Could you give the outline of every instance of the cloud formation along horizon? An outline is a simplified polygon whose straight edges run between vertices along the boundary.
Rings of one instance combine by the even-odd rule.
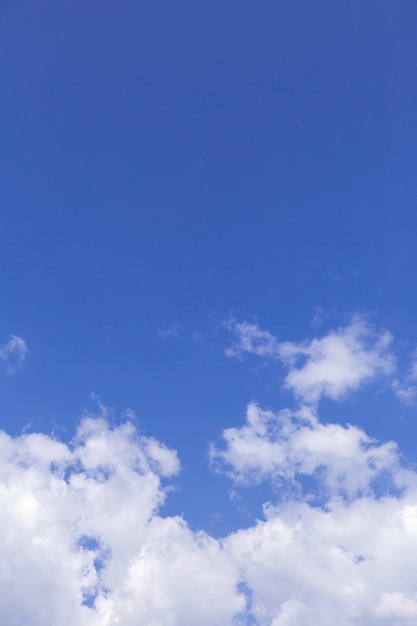
[[[177,454],[155,439],[141,435],[129,419],[111,428],[104,407],[98,416],[85,415],[72,442],[65,444],[45,434],[0,435],[0,621],[8,624],[41,626],[48,622],[62,625],[123,626],[190,626],[194,624],[232,626],[335,626],[406,626],[417,622],[417,596],[415,582],[415,560],[417,553],[417,473],[404,465],[394,442],[378,443],[357,426],[321,423],[314,406],[300,406],[275,413],[251,404],[242,427],[225,429],[220,443],[212,447],[211,458],[216,470],[228,474],[234,483],[250,486],[267,480],[275,485],[276,501],[264,504],[263,518],[250,528],[238,529],[221,539],[191,529],[182,517],[161,515],[170,482],[180,470]],[[307,360],[328,358],[328,347],[322,338],[317,359],[308,342]],[[346,389],[355,389],[347,366]],[[339,333],[336,338],[352,339],[348,334]],[[378,358],[385,359],[385,349],[381,347]]]

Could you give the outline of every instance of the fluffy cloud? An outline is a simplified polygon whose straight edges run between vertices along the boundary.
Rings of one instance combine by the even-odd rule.
[[[68,446],[43,434],[29,434],[14,438],[0,433],[0,577],[0,623],[13,625],[108,626],[145,624],[152,626],[233,624],[234,617],[245,609],[245,597],[237,590],[239,571],[231,556],[223,551],[221,544],[204,533],[193,533],[180,517],[161,518],[158,511],[166,496],[160,477],[172,477],[180,469],[176,454],[155,440],[138,435],[130,421],[112,429],[104,419],[87,417],[82,421],[72,444]]]
[[[245,351],[280,360],[288,366],[285,383],[302,403],[291,410],[265,411],[252,402],[247,409],[246,420],[240,427],[224,429],[220,442],[210,448],[211,468],[228,475],[236,486],[247,489],[269,480],[273,501],[264,504],[261,519],[251,527],[238,529],[220,540],[203,531],[192,531],[183,517],[161,515],[166,496],[180,467],[176,452],[155,439],[139,434],[128,411],[124,422],[111,428],[104,406],[99,416],[84,416],[71,443],[64,443],[44,434],[35,433],[12,437],[0,431],[0,622],[11,626],[57,624],[61,626],[250,626],[414,626],[417,622],[415,563],[417,555],[417,471],[405,467],[395,443],[376,441],[356,425],[320,422],[316,404],[323,395],[337,399],[380,374],[393,387],[394,363],[388,334],[377,334],[358,317],[349,326],[329,333],[321,338],[301,343],[279,343],[272,335],[248,323],[235,327]],[[19,354],[19,342],[14,340],[4,354]]]
[[[248,353],[281,361],[287,368],[284,384],[300,403],[295,409],[276,412],[263,410],[254,403],[249,404],[244,425],[223,430],[220,444],[210,446],[211,468],[229,476],[235,484],[248,487],[270,480],[277,503],[264,505],[264,518],[251,528],[239,530],[225,538],[225,546],[238,563],[250,596],[251,615],[258,626],[334,626],[405,626],[417,623],[417,595],[415,585],[414,565],[417,552],[417,472],[403,466],[400,454],[394,442],[379,443],[355,425],[319,422],[317,403],[323,397],[339,400],[365,383],[380,377],[402,401],[411,402],[415,394],[416,367],[402,382],[396,375],[396,364],[391,348],[392,336],[388,333],[378,333],[361,318],[356,316],[349,325],[330,332],[319,338],[298,343],[281,342],[252,324],[234,324],[235,343],[228,356],[239,356]]]
[[[379,375],[391,375],[395,368],[393,356],[388,352],[392,337],[388,332],[377,334],[361,319],[357,318],[348,326],[329,333],[324,337],[307,342],[299,343],[286,342],[280,344],[279,355],[289,369],[284,384],[294,392],[297,397],[307,402],[315,403],[323,396],[338,400],[347,393],[358,389],[360,385],[373,379]]]
[[[311,408],[303,407],[296,412],[284,411],[275,414],[251,404],[248,408],[246,423],[241,427],[223,431],[223,447],[211,449],[212,461],[218,471],[224,470],[235,482],[248,485],[269,479],[277,485],[278,503],[264,505],[264,519],[251,528],[237,531],[225,539],[224,544],[238,564],[250,595],[251,614],[258,626],[332,626],[336,624],[350,626],[415,625],[417,616],[417,598],[414,573],[417,550],[417,473],[402,466],[396,446],[392,442],[379,444],[360,429],[351,425],[321,424]],[[303,476],[311,479],[308,488],[303,484]],[[293,487],[299,479],[298,489]]]
[[[338,624],[344,626],[410,626],[416,624],[417,610],[417,598],[415,590],[415,559],[417,551],[417,495],[414,490],[405,496],[381,498],[365,497],[348,503],[340,499],[329,501],[325,508],[314,507],[305,503],[293,502],[266,511],[267,518],[252,528],[236,532],[227,539],[227,548],[239,563],[248,586],[251,590],[252,612],[257,624],[264,626],[327,626]]]
[[[256,324],[232,321],[227,324],[235,337],[234,345],[226,350],[227,356],[241,356],[246,353],[280,360],[287,368],[288,372],[283,385],[293,391],[297,398],[306,403],[315,404],[323,397],[339,400],[348,393],[356,390],[364,383],[381,376],[392,376],[395,370],[395,361],[390,349],[392,338],[389,332],[376,333],[365,320],[357,315],[348,326],[337,329],[320,338],[302,342],[279,342],[267,331],[260,329]]]
[[[0,359],[6,364],[6,368],[9,373],[12,373],[21,366],[27,354],[28,350],[25,340],[20,337],[15,335],[12,335],[7,343],[0,347]]]
[[[173,477],[180,470],[176,454],[156,440],[139,435],[129,420],[113,429],[103,417],[82,419],[73,442],[67,445],[41,433],[13,437],[0,433],[0,622],[12,625],[123,626],[216,626],[334,626],[410,626],[416,623],[415,560],[417,552],[417,476],[402,468],[394,444],[378,444],[357,427],[321,424],[311,408],[275,414],[250,405],[246,423],[239,429],[228,429],[220,462],[233,468],[234,479],[278,480],[290,483],[305,471],[325,487],[321,504],[312,502],[310,492],[281,493],[277,503],[264,505],[264,518],[253,526],[233,532],[221,540],[191,530],[183,518],[159,514],[167,493],[163,481]],[[379,476],[394,487],[383,494],[375,483]]]
[[[297,479],[307,476],[319,479],[321,488],[325,487],[327,493],[352,498],[368,493],[383,473],[385,485],[390,484],[393,488],[402,489],[411,479],[411,475],[401,469],[396,446],[393,442],[380,444],[372,439],[361,429],[352,425],[322,424],[310,407],[303,407],[294,412],[284,410],[276,414],[270,411],[263,411],[253,402],[248,408],[245,423],[242,427],[225,429],[222,435],[224,446],[210,446],[211,465],[215,470],[227,473],[236,483],[255,484],[265,480],[295,484]]]

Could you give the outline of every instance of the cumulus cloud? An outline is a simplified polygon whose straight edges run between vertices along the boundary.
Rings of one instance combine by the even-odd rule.
[[[292,391],[298,399],[306,403],[315,404],[324,396],[338,401],[348,393],[357,390],[361,385],[374,379],[379,376],[391,376],[395,371],[395,359],[389,348],[393,337],[387,332],[378,333],[362,318],[356,315],[349,325],[330,332],[322,337],[300,342],[280,342],[267,331],[263,330],[256,324],[233,321],[227,324],[235,337],[235,343],[225,351],[227,356],[241,356],[246,353],[280,360],[287,368],[288,372],[283,385]]]
[[[266,503],[263,518],[252,527],[231,533],[224,541],[225,549],[232,554],[238,564],[250,594],[251,615],[258,626],[330,626],[341,624],[345,626],[404,626],[416,623],[415,559],[417,552],[417,473],[402,466],[399,453],[394,443],[378,443],[359,428],[350,425],[322,424],[309,406],[293,412],[283,411],[275,414],[252,404],[248,407],[246,422],[242,427],[223,431],[223,448],[212,447],[211,457],[217,471],[224,471],[237,483],[248,485],[268,479],[278,486],[276,504]],[[301,483],[293,490],[294,481],[304,476],[315,480],[314,486]]]
[[[269,480],[271,501],[265,503],[259,520],[250,527],[237,529],[221,539],[191,529],[181,516],[163,516],[163,504],[181,467],[176,453],[156,439],[142,435],[134,425],[132,411],[125,412],[123,423],[110,427],[107,409],[99,403],[100,415],[83,417],[72,441],[66,444],[40,432],[13,437],[0,431],[0,623],[13,625],[106,626],[312,626],[414,626],[417,619],[415,564],[417,552],[417,471],[406,466],[395,443],[377,441],[356,425],[320,422],[317,403],[322,396],[338,399],[379,375],[392,385],[394,366],[389,334],[376,332],[357,317],[348,326],[303,343],[280,342],[251,323],[235,328],[242,340],[234,349],[239,357],[238,345],[259,356],[279,359],[288,367],[285,382],[300,403],[293,408],[270,412],[251,402],[242,426],[224,429],[219,442],[210,448],[211,467],[227,476],[244,491]]]
[[[351,499],[371,492],[378,480],[383,474],[385,487],[389,485],[396,489],[404,488],[411,475],[401,468],[397,448],[394,442],[380,444],[356,426],[331,423],[322,425],[310,407],[303,407],[294,412],[284,410],[277,413],[262,410],[252,402],[247,409],[246,422],[242,427],[225,429],[222,434],[223,444],[218,446],[212,445],[210,449],[210,458],[213,469],[227,474],[238,484],[257,484],[268,479],[280,483],[287,482],[294,485],[299,477],[308,476],[318,479],[326,494],[342,495]]]
[[[416,621],[415,558],[417,551],[417,503],[416,474],[402,469],[395,445],[375,442],[361,430],[352,426],[322,425],[311,408],[275,414],[250,405],[246,423],[239,429],[228,429],[220,462],[233,468],[235,479],[244,476],[291,482],[301,473],[315,475],[325,488],[322,504],[312,502],[308,493],[296,492],[265,505],[263,519],[248,528],[238,530],[219,540],[202,531],[192,531],[182,517],[160,514],[167,492],[164,481],[171,480],[179,470],[178,455],[158,441],[139,434],[130,420],[111,428],[104,417],[84,417],[70,445],[43,434],[0,435],[0,623],[9,624],[80,626],[196,626],[317,626],[411,626]],[[396,487],[383,495],[374,484],[379,475]]]
[[[158,512],[166,494],[161,477],[171,477],[179,471],[178,455],[158,441],[139,435],[130,421],[111,429],[105,419],[86,417],[80,424],[74,440],[69,446],[43,434],[26,434],[16,438],[0,433],[0,597],[0,623],[39,626],[47,624],[96,626],[154,624],[159,626],[233,624],[234,618],[245,609],[245,598],[237,589],[239,578],[238,568],[231,556],[224,552],[220,543],[203,532],[193,533],[181,517],[162,518]]]
[[[27,354],[28,350],[26,342],[23,338],[12,334],[8,342],[0,347],[0,359],[6,364],[6,370],[10,373],[14,373],[22,364]]]
[[[395,368],[394,358],[389,349],[393,337],[387,332],[377,334],[361,318],[357,318],[348,326],[331,332],[319,339],[300,343],[285,342],[280,344],[279,353],[280,357],[289,368],[284,384],[304,401],[314,403],[324,396],[337,400],[341,398],[347,393],[358,389],[360,385],[373,379],[380,375],[391,375]]]
[[[383,498],[365,497],[349,502],[339,499],[328,502],[326,508],[314,507],[306,503],[294,502],[266,509],[266,519],[251,528],[238,531],[227,538],[227,548],[239,563],[244,577],[251,592],[251,610],[256,623],[263,626],[333,626],[338,623],[344,626],[410,626],[416,624],[415,559],[417,548],[417,495],[414,489],[403,497],[389,497]]]
[[[402,626],[415,624],[417,619],[417,595],[415,585],[414,565],[417,552],[417,472],[404,466],[395,442],[378,442],[356,425],[319,422],[317,402],[323,397],[339,400],[365,383],[380,377],[405,402],[414,400],[417,371],[413,361],[410,373],[402,382],[398,376],[389,332],[377,333],[363,318],[355,317],[348,326],[329,332],[322,337],[302,342],[280,342],[254,324],[233,325],[235,343],[228,356],[241,356],[248,353],[279,360],[287,367],[283,385],[294,392],[298,407],[275,412],[263,410],[253,402],[248,406],[245,423],[238,427],[224,429],[220,442],[210,448],[211,468],[229,476],[235,484],[248,487],[269,480],[272,484],[275,503],[264,504],[264,518],[251,527],[231,533],[225,540],[225,546],[238,562],[250,596],[251,615],[258,626],[332,626]],[[256,337],[263,338],[259,348]]]

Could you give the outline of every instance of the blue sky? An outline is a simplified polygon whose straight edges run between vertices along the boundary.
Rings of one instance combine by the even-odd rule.
[[[73,507],[90,522],[95,541],[57,535],[57,546],[78,543],[91,571],[90,583],[74,578],[74,596],[64,596],[52,565],[44,574],[40,598],[60,597],[71,624],[176,624],[196,623],[172,591],[172,579],[146,584],[160,584],[166,611],[132,593],[137,619],[125,614],[114,571],[125,572],[144,542],[164,541],[187,559],[198,544],[197,564],[231,574],[218,601],[225,613],[211,614],[213,586],[203,578],[196,614],[207,613],[207,623],[306,626],[320,619],[322,624],[408,624],[417,618],[417,596],[407,569],[401,581],[381,580],[364,603],[354,603],[356,613],[333,600],[325,582],[319,600],[302,581],[310,566],[325,571],[303,544],[305,565],[291,577],[280,600],[245,565],[242,545],[262,529],[292,523],[283,502],[305,508],[305,529],[317,516],[317,543],[325,550],[334,539],[320,544],[326,506],[335,501],[333,523],[363,506],[363,520],[379,519],[375,506],[413,512],[417,382],[417,301],[415,294],[417,220],[415,206],[417,78],[417,5],[408,1],[339,0],[259,2],[121,2],[21,0],[0,3],[0,207],[0,424],[10,445],[26,450],[28,433],[43,433],[42,445],[35,437],[33,464],[43,488],[33,486],[11,453],[7,470],[31,501],[23,506],[21,538],[26,537],[25,514],[33,500],[58,529],[70,504],[45,497],[46,471],[76,491],[67,474],[80,463],[87,479],[102,482],[76,446],[100,440],[117,476],[132,472],[147,483],[122,491],[131,505],[154,485],[140,541],[119,549],[121,529],[101,528],[89,508]],[[325,448],[303,443],[306,431],[312,440],[339,435],[351,452],[347,466]],[[267,554],[275,549],[266,543],[259,562],[277,587],[283,588],[280,571],[269,572]],[[10,552],[10,593],[18,605],[19,570]],[[127,450],[148,460],[126,468],[118,446],[122,438]],[[98,546],[106,545],[115,562],[96,568]],[[35,537],[56,537],[40,516]],[[58,605],[50,608],[49,623],[65,624]],[[116,503],[118,490],[109,479],[107,501]],[[98,428],[80,426],[86,415],[96,415]],[[199,529],[207,535],[204,551],[196,538]],[[1,528],[8,529],[14,514],[5,513]],[[0,613],[9,624],[12,601]],[[396,453],[383,447],[391,439],[399,444]],[[139,431],[138,440],[124,424],[132,422]],[[383,566],[396,572],[395,563],[381,557]],[[347,467],[361,469],[349,483]],[[38,558],[28,551],[28,573]],[[47,470],[41,459],[58,454]],[[177,561],[161,554],[167,570]],[[16,624],[28,623],[23,608]],[[290,422],[279,411],[290,410]],[[288,557],[277,552],[277,564]],[[406,554],[416,546],[404,543]]]

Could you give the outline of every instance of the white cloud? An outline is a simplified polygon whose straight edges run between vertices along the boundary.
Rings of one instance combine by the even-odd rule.
[[[299,400],[306,403],[315,404],[324,396],[338,401],[348,393],[357,390],[362,384],[381,376],[391,377],[395,371],[395,360],[390,350],[392,338],[389,332],[376,333],[363,318],[356,316],[349,325],[330,332],[321,338],[302,342],[278,342],[275,337],[255,324],[233,321],[227,325],[237,338],[234,344],[226,350],[226,356],[241,356],[246,353],[278,359],[289,369],[284,382],[285,387],[291,390]]]
[[[279,345],[275,337],[270,333],[260,328],[257,324],[251,323],[245,321],[239,322],[232,318],[223,325],[235,336],[235,341],[233,345],[225,350],[225,354],[230,357],[241,357],[246,353],[253,354],[265,357],[276,357],[278,353]]]
[[[248,586],[252,592],[252,613],[261,626],[333,626],[337,624],[344,626],[414,626],[416,622],[415,559],[417,548],[417,493],[413,491],[403,498],[392,497],[377,499],[372,497],[362,498],[349,503],[339,499],[328,502],[325,509],[298,502],[287,503],[267,511],[267,519],[248,529],[238,531],[227,538],[227,547],[239,563]]]
[[[322,396],[338,400],[380,376],[404,402],[414,401],[417,366],[412,365],[409,375],[402,382],[396,374],[396,364],[391,348],[392,337],[388,332],[378,333],[360,317],[355,317],[349,325],[330,332],[319,338],[302,342],[279,342],[271,335],[253,324],[235,323],[232,330],[238,338],[228,356],[238,356],[249,353],[282,361],[287,368],[284,385],[293,392],[300,405],[297,409],[275,412],[262,410],[254,403],[249,405],[245,422],[241,427],[224,429],[221,444],[211,446],[210,457],[213,470],[225,473],[237,484],[248,486],[271,480],[278,500],[275,505],[266,504],[264,508],[265,519],[251,528],[237,531],[225,539],[225,545],[239,564],[246,584],[251,593],[251,610],[256,623],[262,626],[332,626],[337,623],[346,626],[403,626],[417,623],[417,597],[414,572],[417,549],[417,472],[403,467],[396,445],[392,442],[378,443],[357,426],[320,422],[315,407]],[[264,339],[258,348],[257,337]]]
[[[180,470],[178,455],[156,439],[139,434],[132,422],[133,411],[125,412],[126,422],[110,428],[107,409],[98,401],[101,415],[83,417],[73,441],[67,445],[44,434],[0,435],[0,623],[37,626],[56,623],[60,626],[218,626],[415,626],[417,619],[415,564],[417,552],[417,472],[405,468],[395,443],[376,441],[357,426],[320,422],[315,404],[323,396],[338,399],[379,375],[393,385],[394,360],[390,350],[390,334],[378,333],[357,317],[347,326],[314,340],[301,343],[278,342],[271,334],[250,323],[232,323],[238,339],[230,355],[238,356],[246,352],[283,361],[289,368],[284,382],[301,402],[295,410],[267,411],[251,402],[243,425],[223,430],[221,442],[210,449],[211,467],[230,476],[234,483],[247,486],[270,480],[276,501],[264,505],[262,519],[249,528],[239,529],[220,540],[203,531],[192,531],[183,517],[160,514],[172,480]],[[18,341],[9,346],[12,355],[19,355]]]
[[[212,467],[216,470],[227,474],[238,484],[256,484],[266,480],[294,482],[306,475],[320,480],[327,493],[354,498],[372,491],[373,484],[383,474],[385,483],[401,489],[411,477],[400,466],[396,445],[392,442],[380,444],[371,438],[361,429],[352,425],[322,424],[310,408],[303,407],[295,412],[284,410],[276,414],[270,411],[263,411],[253,402],[247,409],[246,424],[239,428],[230,428],[223,431],[222,436],[224,443],[221,447],[211,446],[210,455]]]
[[[245,598],[235,590],[239,580],[238,569],[230,554],[224,551],[220,543],[202,532],[193,534],[181,518],[166,518],[154,517],[149,525],[147,538],[141,550],[132,560],[124,586],[119,585],[113,599],[118,608],[117,617],[123,624],[190,625],[201,624],[205,626],[216,624],[233,624],[233,618],[245,609]]]
[[[321,327],[323,324],[326,318],[326,316],[325,311],[321,308],[323,307],[316,306],[315,309],[314,314],[311,320],[310,319],[310,324],[317,328]]]
[[[0,360],[5,361],[7,372],[12,373],[21,366],[27,354],[28,350],[27,345],[24,339],[18,336],[12,334],[8,342],[2,346],[0,346]]]
[[[416,385],[411,382],[407,378],[404,382],[397,378],[394,378],[391,383],[391,387],[398,399],[405,404],[411,405],[415,404],[415,402],[417,395],[417,389]]]
[[[371,380],[380,375],[391,375],[395,368],[394,360],[389,348],[392,338],[388,332],[377,334],[360,318],[356,318],[349,326],[334,331],[319,339],[314,339],[310,342],[296,343],[287,342],[281,343],[279,351],[280,357],[289,368],[284,384],[304,401],[314,403],[324,396],[336,400],[341,399],[346,393],[357,390],[362,384]]]
[[[252,527],[231,533],[223,542],[238,564],[250,594],[252,616],[259,626],[372,626],[415,626],[417,615],[417,595],[415,591],[415,560],[417,552],[417,473],[402,467],[398,451],[393,443],[379,444],[356,426],[333,424],[321,424],[311,408],[304,407],[296,412],[285,411],[275,414],[251,404],[248,408],[246,423],[240,428],[228,429],[223,432],[224,446],[222,450],[212,448],[211,455],[217,469],[226,471],[236,482],[249,484],[271,479],[279,488],[278,504],[264,506],[265,519]],[[290,487],[302,474],[316,479],[315,488],[295,490]],[[314,503],[313,496],[320,496],[320,505]]]
[[[87,417],[80,423],[73,445],[65,445],[43,434],[30,434],[14,438],[0,433],[0,598],[0,623],[39,626],[47,624],[66,626],[156,625],[160,626],[234,624],[234,617],[244,609],[246,599],[237,590],[239,571],[231,556],[223,551],[221,543],[205,534],[192,532],[180,517],[161,518],[157,511],[166,498],[160,476],[170,477],[179,471],[177,455],[158,441],[138,435],[130,421],[112,429],[104,419]]]
[[[326,499],[322,507],[295,497],[264,506],[264,519],[249,528],[237,530],[220,541],[203,532],[192,531],[180,516],[162,517],[159,511],[167,495],[160,476],[172,477],[180,470],[176,454],[158,441],[139,435],[130,421],[111,429],[104,418],[84,417],[70,446],[42,434],[26,434],[14,438],[0,432],[0,623],[8,624],[79,626],[201,626],[317,626],[410,626],[416,623],[415,560],[417,552],[417,508],[416,475],[401,469],[394,444],[377,444],[358,428],[320,424],[312,409],[274,414],[251,405],[246,426],[229,433],[229,440],[253,446],[246,452],[237,446],[234,450],[236,467],[240,455],[240,473],[259,471],[264,478],[273,478],[279,472],[289,481],[301,471],[315,473],[326,488]],[[400,495],[379,496],[371,490],[375,477],[388,474],[397,486],[405,485]],[[284,459],[278,470],[276,458]],[[263,445],[264,460],[258,455]]]
[[[398,378],[393,379],[391,386],[394,392],[400,400],[406,404],[414,405],[417,397],[417,352],[415,349],[412,354],[411,364],[408,372],[402,379]]]
[[[417,617],[417,593],[408,594],[408,596],[401,592],[390,592],[381,594],[379,603],[374,607],[374,614],[379,617],[386,618],[390,620],[398,618],[406,621],[413,620],[414,624]]]

